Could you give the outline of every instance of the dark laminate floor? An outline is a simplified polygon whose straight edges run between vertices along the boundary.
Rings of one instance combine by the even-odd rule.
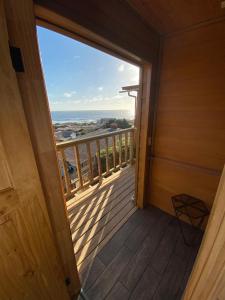
[[[181,298],[193,265],[198,250],[202,235],[200,231],[192,229],[190,225],[184,224],[186,235],[190,238],[194,236],[198,242],[196,247],[189,247],[184,244],[177,222],[174,218],[156,208],[152,207],[147,210],[139,210],[135,212],[106,245],[91,262],[80,271],[80,275],[83,289],[87,299],[92,300],[99,300],[103,299],[112,300],[141,299],[176,300]]]

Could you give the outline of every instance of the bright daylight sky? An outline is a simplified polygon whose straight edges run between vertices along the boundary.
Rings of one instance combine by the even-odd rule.
[[[133,104],[134,100],[125,94],[118,94],[122,86],[138,84],[139,74],[139,68],[121,60],[100,51],[55,32],[45,29],[41,27],[37,27],[39,46],[50,106],[51,111],[84,110],[114,110],[121,109],[133,110]]]

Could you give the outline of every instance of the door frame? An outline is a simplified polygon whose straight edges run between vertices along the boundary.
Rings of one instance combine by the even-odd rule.
[[[37,9],[32,0],[28,0],[24,1],[23,5],[13,5],[11,0],[7,4],[8,8],[7,21],[9,29],[9,38],[10,44],[20,48],[22,56],[25,72],[20,73],[16,73],[18,83],[20,91],[33,150],[45,198],[47,208],[55,243],[63,269],[64,277],[69,293],[71,297],[77,294],[81,287],[77,270],[69,224],[67,216],[65,199],[64,199],[58,167],[55,144],[52,130],[50,112],[41,64],[37,40],[36,24],[38,24],[64,34],[81,41],[94,47],[138,66],[142,68],[142,77],[145,81],[142,80],[140,99],[145,102],[145,107],[140,109],[140,130],[138,144],[138,148],[142,154],[142,160],[137,163],[136,182],[138,187],[136,191],[138,196],[137,207],[144,207],[144,188],[147,175],[147,169],[145,161],[147,158],[147,150],[148,120],[148,109],[150,101],[150,85],[148,81],[150,73],[150,64],[146,63],[136,56],[89,31],[66,19],[53,13],[49,12],[45,15],[37,14]],[[141,152],[143,148],[145,151]]]
[[[151,62],[147,62],[110,42],[75,23],[43,7],[36,5],[35,10],[38,24],[47,28],[69,36],[75,39],[136,65],[140,67],[141,71],[140,77],[141,91],[139,94],[139,102],[138,115],[139,130],[138,134],[139,138],[137,142],[139,159],[137,162],[136,180],[137,188],[136,186],[137,206],[141,208],[145,207],[146,185],[148,184],[150,173],[149,167],[150,163],[150,152],[152,145],[152,137],[154,128],[154,101],[157,96],[157,76],[159,76],[159,63],[157,66],[157,58]],[[210,216],[203,240],[190,277],[183,296],[183,300],[198,299],[203,295],[207,299],[213,299],[224,291],[222,287],[224,283],[223,274],[225,278],[225,254],[223,253],[220,241],[223,235],[222,228],[225,227],[225,209],[223,204],[223,200],[225,196],[225,169],[224,169]],[[224,261],[221,267],[219,262],[216,258],[220,257]],[[210,278],[212,284],[206,284]],[[206,297],[206,290],[209,296]]]
[[[64,17],[43,7],[36,4],[35,7],[36,23],[38,25],[61,34],[88,45],[113,56],[140,67],[140,77],[139,82],[140,86],[140,90],[137,101],[137,127],[136,150],[138,161],[136,158],[135,171],[135,194],[136,204],[138,208],[143,208],[147,202],[146,200],[147,180],[149,177],[149,157],[151,142],[151,138],[149,138],[149,126],[152,122],[149,122],[150,114],[151,95],[152,64],[143,60],[135,55],[112,43],[87,29]]]
[[[138,163],[137,180],[138,187],[137,191],[138,195],[137,205],[143,208],[146,188],[146,179],[149,180],[148,163],[149,148],[151,144],[151,137],[149,137],[151,118],[150,112],[152,100],[152,69],[151,65],[140,58],[70,21],[37,5],[34,12],[32,0],[27,0],[25,5],[16,5],[11,1],[11,9],[8,15],[9,37],[10,42],[22,50],[24,64],[31,76],[24,74],[16,74],[22,98],[30,135],[38,169],[41,180],[55,241],[64,269],[64,274],[68,280],[70,295],[79,289],[80,285],[76,270],[76,265],[65,207],[58,168],[55,148],[47,99],[38,50],[35,23],[35,17],[39,24],[53,30],[57,28],[63,33],[106,52],[142,67],[142,87],[141,99],[145,104],[140,111],[139,157],[143,155]],[[224,232],[225,228],[225,209],[224,205],[225,189],[225,172],[224,170],[220,183],[197,259],[184,294],[184,300],[197,299],[208,292],[206,299],[215,299],[221,292],[224,281],[225,269],[225,255],[223,249],[225,242]],[[46,144],[38,142],[40,135],[40,129],[44,130]],[[48,176],[52,172],[59,174],[50,180]],[[22,17],[26,13],[26,23]],[[49,189],[49,181],[51,181],[51,189]],[[33,104],[38,101],[37,107]],[[42,116],[36,114],[40,111]],[[46,163],[49,170],[46,170]],[[18,36],[18,26],[20,30]]]
[[[68,219],[66,213],[64,199],[56,155],[55,142],[54,142],[48,103],[42,71],[38,47],[36,31],[36,23],[33,2],[32,0],[23,0],[21,4],[20,1],[6,0],[5,3],[6,17],[9,45],[19,48],[24,71],[15,73],[16,79],[19,87],[23,108],[30,137],[33,152],[35,157],[35,161],[38,171],[44,195],[44,199],[50,223],[52,234],[59,259],[62,267],[64,284],[66,285],[69,294],[71,298],[77,295],[80,290],[80,284],[73,247]]]
[[[4,1],[0,0],[0,60],[1,70],[0,74],[1,86],[0,135],[0,231],[2,244],[0,250],[1,261],[0,266],[1,280],[0,299],[22,299],[26,298],[33,299],[61,299],[66,300],[70,299],[68,290],[65,284],[64,269],[62,262],[51,226],[51,222],[45,196],[41,182],[32,145],[26,117],[24,109],[23,96],[18,78],[18,72],[23,70],[21,59],[18,67],[19,48],[23,43],[24,36],[31,30],[31,26],[23,26],[29,19],[29,10],[32,6],[13,0]],[[31,71],[24,67],[26,75]],[[30,90],[33,86],[26,86]]]

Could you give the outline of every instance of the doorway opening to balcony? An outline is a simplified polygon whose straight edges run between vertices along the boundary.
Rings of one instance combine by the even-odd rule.
[[[123,117],[119,124],[116,116],[104,116],[104,126],[99,128],[95,127],[98,122],[89,121],[82,125],[90,132],[85,132],[78,121],[79,130],[74,133],[71,127],[74,111],[52,112],[52,118],[66,118],[67,123],[66,129],[60,120],[54,126],[55,132],[55,138],[59,139],[56,145],[62,187],[66,201],[67,214],[70,224],[73,246],[82,286],[90,299],[104,299],[113,295],[114,299],[118,299],[117,294],[125,294],[124,298],[138,299],[140,294],[142,298],[164,295],[171,286],[168,295],[177,299],[183,292],[189,276],[203,235],[197,231],[196,237],[197,243],[193,248],[187,247],[183,241],[179,231],[178,223],[173,217],[154,207],[143,210],[137,210],[137,205],[142,208],[145,191],[145,178],[148,166],[148,149],[151,145],[151,138],[148,127],[151,122],[150,107],[151,65],[143,62],[139,66],[141,70],[141,80],[136,82],[124,82],[117,87],[117,94],[113,99],[119,101],[125,94],[129,101],[133,100],[133,109],[136,113],[135,118],[126,122]],[[69,56],[63,54],[54,64],[54,72],[59,80],[52,91],[57,91],[62,81],[68,79],[68,70],[71,66],[71,62],[68,63],[65,73],[58,76],[57,64]],[[68,105],[78,106],[86,98],[77,99],[77,91],[75,86],[63,94]],[[90,109],[93,102],[95,109],[101,100],[101,109],[107,98],[94,96],[89,104],[89,115],[93,115]],[[190,226],[184,225],[187,234],[191,239],[195,232]],[[122,73],[126,68],[125,61],[120,62],[116,71]],[[49,87],[48,78],[45,73],[49,100],[52,96]],[[46,73],[44,53],[40,46],[43,66]],[[98,92],[106,91],[104,85],[98,85]],[[55,105],[62,105],[60,99],[55,99]],[[84,112],[80,109],[79,117],[82,121]],[[88,91],[87,75],[83,80]],[[88,65],[88,70],[93,68],[92,59]],[[123,124],[129,124],[128,128],[121,128]],[[50,55],[47,60],[52,60],[54,55]],[[168,285],[168,282],[175,282],[175,285]],[[80,59],[79,55],[75,55],[75,60]],[[121,109],[117,113],[122,113]]]
[[[136,169],[138,132],[138,106],[140,85],[139,80],[140,67],[91,47],[75,40],[50,30],[38,26],[39,45],[50,109],[58,159],[59,170],[71,231],[78,270],[89,263],[137,209],[136,202]]]

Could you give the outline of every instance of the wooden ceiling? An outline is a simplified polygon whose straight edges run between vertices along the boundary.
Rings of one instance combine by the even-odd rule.
[[[129,4],[133,7],[144,20],[147,24],[152,26],[156,31],[162,34],[167,34],[176,31],[182,30],[191,26],[196,25],[203,22],[222,17],[225,17],[225,8],[221,9],[221,1],[217,0],[151,0],[127,0]]]

